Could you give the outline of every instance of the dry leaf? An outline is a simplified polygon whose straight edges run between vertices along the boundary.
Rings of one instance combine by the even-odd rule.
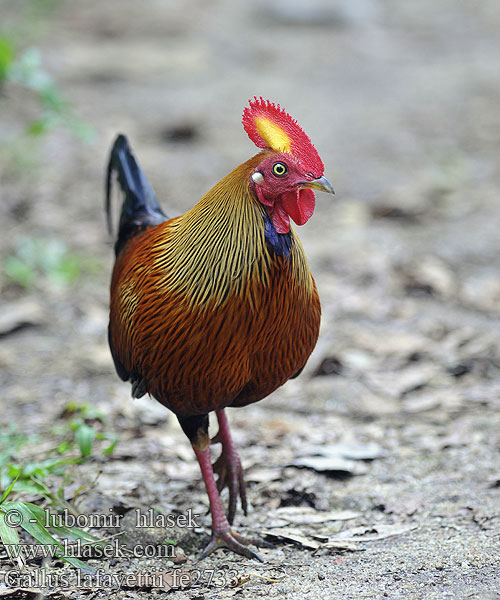
[[[252,468],[251,470],[247,471],[245,475],[245,479],[247,482],[264,483],[281,480],[281,469],[263,468]]]
[[[18,600],[28,594],[41,594],[42,590],[34,588],[8,588],[0,587],[0,597],[9,598],[9,597],[14,600]]]
[[[336,444],[318,444],[302,445],[298,452],[298,456],[322,456],[332,458],[339,457],[343,459],[362,460],[372,460],[386,456],[388,453],[378,444],[374,442],[365,443],[357,442],[340,442]]]
[[[435,364],[421,363],[416,363],[396,371],[377,372],[367,373],[366,380],[368,384],[386,395],[396,399],[402,398],[407,394],[425,387],[436,374],[441,372],[441,367]]]
[[[343,473],[353,475],[358,475],[365,474],[368,470],[366,466],[351,460],[344,459],[340,457],[312,456],[295,459],[291,466],[309,468],[319,472],[332,473],[330,474]]]
[[[330,472],[347,473],[351,475],[362,475],[368,471],[367,467],[363,464],[355,461],[362,460],[373,460],[381,457],[387,454],[383,448],[374,442],[365,444],[351,442],[326,445],[322,444],[306,446],[302,446],[299,450],[300,456],[293,461],[292,466],[297,467],[304,467],[321,472]]]
[[[344,541],[336,541],[332,540],[323,544],[321,548],[332,550],[343,551],[358,551],[361,549],[355,544],[350,542]]]
[[[271,514],[269,518],[278,517],[290,523],[299,524],[314,524],[335,521],[347,520],[359,517],[360,513],[352,511],[319,511],[310,507],[294,506],[286,506],[278,509]]]
[[[274,529],[263,530],[262,534],[274,539],[284,540],[286,542],[291,542],[305,548],[316,550],[321,546],[320,542],[307,537],[299,530],[294,528],[272,528]]]
[[[364,464],[343,457],[337,454],[331,455],[324,455],[304,456],[296,458],[290,466],[310,468],[316,471],[334,474],[341,473],[352,475],[358,475],[365,474],[368,469]]]
[[[344,541],[348,540],[353,542],[362,541],[376,541],[397,535],[402,535],[418,528],[416,525],[403,526],[399,525],[390,525],[378,524],[374,526],[362,526],[345,530],[330,539],[333,542]]]
[[[39,304],[32,300],[22,300],[2,306],[0,314],[0,337],[5,336],[23,327],[37,325],[41,324],[42,318],[42,310]]]

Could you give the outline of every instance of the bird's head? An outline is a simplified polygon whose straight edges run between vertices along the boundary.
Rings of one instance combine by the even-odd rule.
[[[245,109],[243,115],[243,126],[252,141],[260,148],[266,149],[261,155],[262,159],[250,175],[250,186],[259,201],[266,209],[276,231],[281,234],[288,233],[290,226],[290,217],[297,225],[302,225],[313,215],[315,204],[314,189],[334,194],[333,187],[323,175],[324,166],[320,157],[309,138],[295,121],[280,106],[256,97]]]

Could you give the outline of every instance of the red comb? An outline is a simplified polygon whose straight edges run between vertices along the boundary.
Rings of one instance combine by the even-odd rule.
[[[260,148],[268,148],[278,151],[286,151],[297,157],[316,178],[322,176],[324,171],[324,165],[317,151],[306,134],[292,117],[278,105],[254,96],[254,100],[249,101],[250,106],[244,109],[242,121],[245,130],[252,141]],[[272,135],[265,139],[259,129],[259,123],[266,122],[270,124]],[[286,140],[286,148],[281,147],[283,140]],[[278,144],[272,144],[275,140]]]

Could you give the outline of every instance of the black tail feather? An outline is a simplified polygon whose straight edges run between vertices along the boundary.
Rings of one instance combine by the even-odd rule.
[[[115,246],[115,253],[118,254],[128,239],[138,234],[146,228],[151,227],[168,220],[157,201],[151,185],[137,163],[132,153],[127,138],[120,133],[114,142],[111,152],[107,170],[106,187],[106,201],[105,205],[108,229],[112,234],[111,200],[112,174],[116,172],[118,182],[124,194],[117,239]]]

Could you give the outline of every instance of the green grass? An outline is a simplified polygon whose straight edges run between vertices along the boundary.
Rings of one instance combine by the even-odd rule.
[[[5,547],[10,558],[15,558],[21,567],[24,562],[24,557],[21,551],[21,540],[17,529],[22,529],[32,536],[36,541],[45,546],[50,546],[54,553],[53,557],[62,559],[75,567],[87,572],[94,572],[94,569],[79,559],[64,554],[64,548],[59,538],[63,538],[72,541],[79,539],[89,544],[101,544],[100,540],[87,532],[75,527],[54,526],[46,523],[47,518],[44,510],[39,506],[30,502],[14,501],[7,501],[11,489],[7,488],[0,502],[0,538]]]
[[[23,530],[42,545],[50,546],[54,557],[61,558],[76,567],[88,571],[93,571],[87,564],[75,557],[63,555],[62,538],[71,541],[80,540],[87,544],[97,545],[101,543],[98,538],[80,528],[59,526],[47,522],[45,508],[50,507],[50,511],[68,510],[69,514],[79,515],[75,505],[65,500],[64,488],[68,466],[74,467],[97,454],[110,455],[117,442],[117,436],[105,431],[105,417],[91,405],[79,405],[71,401],[66,407],[63,417],[51,433],[55,439],[54,444],[40,451],[40,440],[38,436],[26,436],[12,427],[0,432],[0,539],[5,546],[9,557],[23,564],[23,553],[15,550],[22,546],[20,531]],[[36,458],[26,458],[36,449]],[[76,498],[80,489],[74,494],[73,503]],[[35,501],[25,501],[26,496]]]
[[[70,251],[62,240],[30,237],[24,236],[17,241],[14,251],[4,259],[3,266],[4,273],[9,280],[26,289],[34,288],[39,284],[47,283],[51,287],[59,288],[68,286],[76,282],[83,273],[92,274],[99,270],[95,259]]]
[[[27,123],[25,133],[29,136],[39,136],[58,127],[64,127],[83,142],[90,143],[95,140],[95,130],[78,116],[71,103],[66,99],[54,80],[44,68],[41,51],[35,47],[29,47],[18,51],[16,42],[8,34],[0,34],[0,91],[6,94],[15,95],[28,92],[36,98],[38,105],[38,115],[32,120]]]
[[[9,134],[0,139],[0,148],[15,172],[28,169],[38,153],[33,143],[45,134],[57,128],[67,129],[77,139],[86,143],[92,143],[96,137],[96,131],[81,118],[58,84],[44,66],[43,52],[36,45],[36,40],[46,30],[52,15],[61,3],[61,0],[0,0],[0,110],[5,116],[10,106],[15,105],[18,99],[22,102],[26,96],[35,100],[31,115],[24,124],[24,130],[19,133]],[[26,161],[26,155],[30,155],[30,160]]]

